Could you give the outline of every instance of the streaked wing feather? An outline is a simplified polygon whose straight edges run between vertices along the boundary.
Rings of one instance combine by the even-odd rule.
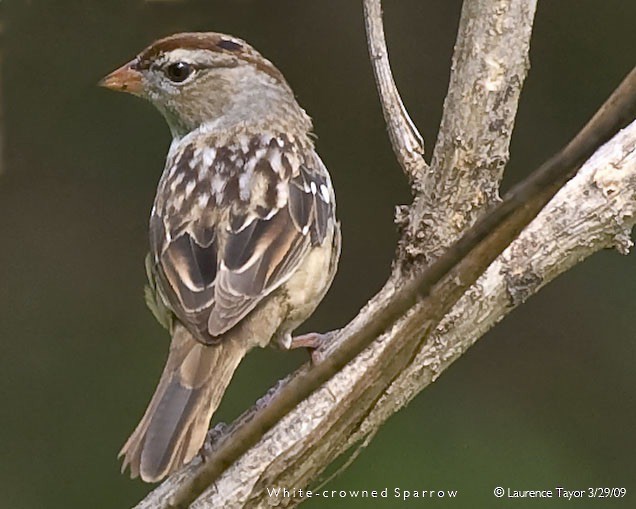
[[[333,204],[320,190],[330,185],[326,170],[313,149],[301,148],[282,136],[270,142],[259,136],[247,144],[237,145],[233,152],[227,148],[215,150],[213,159],[202,149],[185,148],[173,158],[178,171],[166,171],[160,183],[151,222],[151,247],[157,268],[158,282],[176,315],[200,341],[211,342],[234,326],[266,296],[288,279],[301,262],[311,245],[321,244],[326,236],[328,224],[333,215]],[[300,152],[308,155],[304,160],[299,157]]]
[[[212,244],[206,248],[200,247],[188,233],[184,233],[169,244],[161,256],[160,261],[164,272],[171,286],[179,298],[184,309],[192,311],[199,311],[212,303],[214,295],[213,284],[216,278],[216,246]]]
[[[215,304],[210,313],[208,328],[212,335],[219,335],[231,328],[246,314],[257,305],[260,300],[285,281],[291,275],[309,246],[309,238],[294,226],[287,208],[281,210],[269,220],[254,220],[255,225],[235,235],[230,235],[227,241],[223,262],[220,266],[216,285]],[[236,252],[241,253],[240,257],[235,258],[231,255]],[[242,235],[248,229],[250,235]]]

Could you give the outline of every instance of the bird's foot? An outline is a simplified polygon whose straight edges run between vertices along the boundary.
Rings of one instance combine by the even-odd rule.
[[[218,441],[225,433],[229,425],[223,422],[219,422],[208,431],[203,445],[198,453],[201,461],[205,463],[208,456],[212,453],[216,446]]]
[[[292,339],[287,346],[288,349],[305,348],[309,350],[313,365],[314,364],[318,364],[325,358],[326,354],[325,348],[329,343],[333,336],[333,332],[323,333],[319,333],[313,332],[290,338]]]

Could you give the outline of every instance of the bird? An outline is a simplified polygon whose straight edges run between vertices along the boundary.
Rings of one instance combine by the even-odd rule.
[[[148,100],[164,117],[173,136],[150,213],[146,300],[153,314],[172,336],[168,357],[155,392],[140,422],[121,449],[122,473],[129,466],[131,477],[156,483],[188,463],[201,450],[213,415],[239,363],[251,348],[272,344],[286,349],[317,346],[325,337],[317,333],[293,337],[293,331],[311,315],[332,284],[340,255],[341,237],[331,176],[315,150],[312,121],[300,105],[282,73],[247,42],[234,36],[212,32],[188,32],[160,38],[100,81],[101,86]]]

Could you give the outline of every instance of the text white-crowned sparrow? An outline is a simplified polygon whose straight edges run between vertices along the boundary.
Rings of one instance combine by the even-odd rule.
[[[181,33],[158,40],[126,64],[103,79],[100,85],[146,98],[165,116],[173,137],[151,212],[147,302],[159,320],[170,330],[173,339],[161,380],[141,421],[122,449],[123,469],[130,465],[131,476],[156,482],[188,462],[201,448],[211,419],[234,372],[246,352],[255,346],[265,346],[272,340],[287,348],[293,346],[291,332],[312,313],[332,282],[340,251],[340,230],[335,218],[334,194],[329,174],[315,151],[311,134],[312,124],[280,72],[248,44],[232,36],[215,33]]]

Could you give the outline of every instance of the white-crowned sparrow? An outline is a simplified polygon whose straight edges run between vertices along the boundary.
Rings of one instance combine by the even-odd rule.
[[[181,33],[156,41],[131,61],[104,78],[100,85],[146,98],[165,116],[173,137],[150,217],[149,287],[146,294],[150,308],[173,335],[170,351],[160,382],[139,425],[122,448],[123,469],[130,465],[131,476],[155,482],[188,462],[201,448],[212,416],[234,372],[245,353],[256,345],[265,346],[273,340],[287,348],[293,345],[291,332],[311,314],[331,284],[340,254],[340,232],[335,217],[334,194],[329,174],[315,151],[311,134],[312,124],[280,72],[248,44],[232,36],[215,33]]]

